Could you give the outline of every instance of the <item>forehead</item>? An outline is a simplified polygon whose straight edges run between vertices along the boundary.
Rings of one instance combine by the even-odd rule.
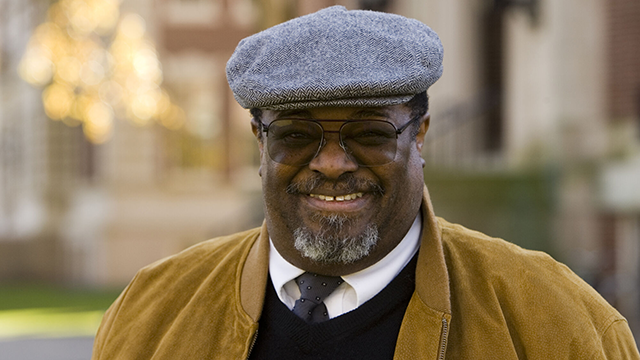
[[[275,120],[285,118],[312,119],[335,120],[364,120],[368,119],[377,120],[386,120],[395,123],[402,123],[406,118],[410,116],[410,110],[405,104],[396,105],[381,107],[321,107],[291,110],[263,110],[263,122],[267,124]]]

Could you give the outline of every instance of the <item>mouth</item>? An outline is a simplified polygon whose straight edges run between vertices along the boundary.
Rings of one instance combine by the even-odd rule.
[[[332,181],[318,174],[314,176],[296,181],[289,184],[286,189],[286,194],[297,195],[304,195],[324,201],[344,201],[350,199],[352,200],[360,198],[369,194],[377,196],[384,196],[385,190],[381,184],[370,179],[358,178],[351,174],[344,174],[338,180]]]
[[[312,214],[322,213],[323,214],[334,214],[338,213],[345,214],[349,213],[353,214],[362,212],[378,205],[384,194],[384,190],[382,186],[373,180],[358,178],[350,174],[343,174],[349,176],[344,176],[340,179],[331,181],[319,175],[293,182],[286,189],[287,194],[296,196],[305,205],[299,210],[308,211]]]
[[[331,192],[317,193],[308,193],[303,197],[306,199],[305,203],[311,206],[314,212],[319,211],[323,213],[350,213],[359,212],[370,206],[374,198],[371,193],[365,192],[342,193]]]
[[[310,197],[318,199],[327,202],[335,202],[333,201],[341,202],[355,200],[363,197],[363,193],[361,192],[357,192],[355,193],[348,194],[342,195],[332,195],[314,194],[312,193],[308,194]]]

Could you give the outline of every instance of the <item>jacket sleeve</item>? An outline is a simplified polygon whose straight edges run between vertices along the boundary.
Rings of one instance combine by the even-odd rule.
[[[602,336],[602,344],[601,353],[591,357],[595,359],[618,360],[640,360],[640,355],[636,343],[626,320],[620,319],[612,323]]]
[[[116,319],[119,311],[126,295],[135,280],[139,276],[137,274],[131,282],[108,309],[105,313],[98,329],[97,334],[94,340],[92,355],[91,360],[107,359],[106,357],[102,356],[105,346],[110,336],[111,330]]]
[[[99,328],[96,336],[94,340],[92,356],[91,360],[98,360],[102,357],[100,355],[109,332],[109,330],[114,319],[115,318],[114,313],[117,312],[118,305],[116,301],[109,309],[108,309],[104,315]]]

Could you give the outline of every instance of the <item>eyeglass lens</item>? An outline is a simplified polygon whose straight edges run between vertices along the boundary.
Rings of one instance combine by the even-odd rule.
[[[308,164],[317,154],[323,144],[324,129],[318,122],[305,120],[289,119],[279,119],[270,123],[267,132],[267,148],[269,156],[276,162],[288,165],[301,166]],[[345,122],[340,129],[340,136],[341,144],[349,157],[361,166],[375,166],[387,164],[395,159],[397,143],[396,129],[390,122],[375,120]]]

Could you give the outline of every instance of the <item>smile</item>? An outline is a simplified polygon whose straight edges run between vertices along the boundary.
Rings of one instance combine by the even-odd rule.
[[[332,196],[316,194],[309,194],[310,197],[319,199],[325,201],[329,202],[334,201],[347,201],[354,200],[363,196],[363,192],[359,192],[357,193],[350,194],[344,195]]]

